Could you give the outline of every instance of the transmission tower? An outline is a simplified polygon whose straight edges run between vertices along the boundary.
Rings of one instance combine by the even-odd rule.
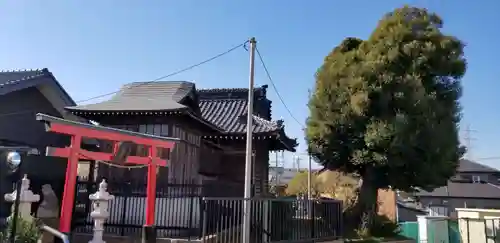
[[[279,185],[280,183],[280,177],[284,170],[284,152],[273,152],[274,160],[275,161],[271,161],[271,165],[275,168],[274,169],[270,174],[270,182],[275,185]]]
[[[476,140],[473,136],[472,134],[477,132],[477,130],[475,130],[471,129],[470,125],[467,125],[464,131],[464,138],[465,145],[467,149],[466,156],[467,159],[472,160],[473,160],[473,155],[472,151],[473,147],[472,143]]]

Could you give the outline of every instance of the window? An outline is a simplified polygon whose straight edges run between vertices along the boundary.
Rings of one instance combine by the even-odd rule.
[[[138,132],[152,135],[161,136],[167,136],[168,134],[168,125],[166,124],[142,124],[138,126]]]
[[[481,177],[476,175],[477,176],[472,176],[472,182],[475,183],[480,183],[481,181]]]

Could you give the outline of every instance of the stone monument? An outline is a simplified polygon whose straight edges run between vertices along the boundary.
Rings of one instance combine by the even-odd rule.
[[[41,220],[44,224],[50,227],[57,229],[59,224],[59,217],[58,219],[59,211],[59,200],[56,195],[50,184],[44,184],[42,187],[42,191],[43,199],[38,208],[36,214],[37,218]],[[43,232],[42,239],[42,243],[48,243],[52,242],[54,238],[51,234],[47,232]]]

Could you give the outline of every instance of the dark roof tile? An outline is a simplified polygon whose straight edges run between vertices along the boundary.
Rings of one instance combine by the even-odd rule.
[[[14,84],[18,83],[24,80],[27,80],[42,76],[48,74],[48,70],[46,69],[36,69],[34,70],[17,70],[3,71],[5,70],[0,71],[0,86],[2,86]]]
[[[0,94],[4,94],[8,93],[33,86],[38,84],[39,78],[42,77],[49,76],[50,74],[47,69],[37,69],[35,70],[18,70],[0,71]]]
[[[461,159],[460,161],[459,168],[456,170],[459,172],[483,172],[488,173],[493,172],[500,172],[499,170],[498,170],[482,164],[466,159]]]
[[[157,111],[178,110],[187,108],[185,105],[181,104],[182,100],[189,95],[190,92],[194,90],[195,86],[192,82],[178,81],[177,82],[171,81],[159,81],[157,82],[136,82],[124,85],[118,93],[116,94],[109,100],[94,104],[83,105],[71,107],[67,107],[68,110],[77,111]]]
[[[209,100],[218,99],[248,99],[248,88],[213,88],[211,89],[199,89],[198,92],[201,99],[211,99]],[[264,86],[254,88],[254,95],[256,98],[261,97],[266,97],[268,85],[262,85]]]
[[[60,84],[53,75],[46,67],[42,69],[18,70],[7,70],[0,71],[0,95],[4,95],[9,93],[44,84],[47,84],[53,87],[55,91],[59,94],[60,98],[68,105],[74,105],[75,103],[69,95]]]
[[[447,186],[440,187],[430,192],[424,191],[418,192],[414,195],[422,197],[453,197],[476,198],[500,198],[500,187],[489,183],[465,183],[449,182]]]
[[[226,99],[224,100],[201,100],[200,105],[201,113],[203,118],[229,133],[243,133],[246,131],[247,107],[247,99]],[[282,122],[280,121],[275,122],[267,120],[253,114],[253,133],[263,133],[276,131],[282,128]]]

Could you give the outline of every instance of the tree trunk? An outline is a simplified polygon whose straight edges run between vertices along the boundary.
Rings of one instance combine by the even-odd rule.
[[[363,234],[367,234],[373,224],[374,218],[377,212],[377,195],[378,189],[375,185],[373,177],[374,175],[370,173],[365,173],[361,180],[361,184],[358,190],[358,197],[355,204],[352,208],[347,214],[348,220],[346,223],[350,229],[357,229],[359,233]]]

